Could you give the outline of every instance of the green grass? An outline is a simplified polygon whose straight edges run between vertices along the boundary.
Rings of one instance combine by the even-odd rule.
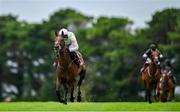
[[[67,105],[61,104],[57,102],[17,102],[3,103],[4,102],[0,103],[0,111],[180,111],[180,102],[176,102],[160,103],[155,103],[149,104],[145,102],[95,102],[97,103],[93,102],[73,103],[68,103]]]

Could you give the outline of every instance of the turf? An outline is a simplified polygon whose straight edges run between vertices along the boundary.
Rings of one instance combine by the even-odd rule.
[[[180,111],[180,102],[176,102],[160,103],[160,102],[149,104],[145,102],[94,102],[72,103],[68,103],[67,105],[61,104],[57,102],[17,102],[3,103],[4,102],[0,103],[0,111]]]

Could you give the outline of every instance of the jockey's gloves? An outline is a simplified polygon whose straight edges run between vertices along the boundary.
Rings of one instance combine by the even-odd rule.
[[[143,58],[147,58],[147,54],[143,54]]]
[[[149,58],[148,57],[146,63],[151,63],[151,59]]]
[[[163,58],[163,55],[161,54],[158,56],[161,58]]]

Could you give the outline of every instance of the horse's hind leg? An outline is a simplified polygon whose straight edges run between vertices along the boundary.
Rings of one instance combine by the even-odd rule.
[[[71,91],[70,89],[71,93],[70,100],[72,102],[74,102],[74,98],[75,99],[73,94],[74,92],[74,84],[71,85]]]
[[[63,103],[66,104],[67,104],[67,99],[68,91],[68,87],[67,83],[62,84],[64,85],[65,94],[64,95]]]
[[[77,85],[78,89],[78,93],[77,100],[79,102],[81,102],[81,92],[80,88],[83,80],[85,78],[85,74],[86,70],[85,69],[82,69],[81,73],[80,71],[80,77]]]
[[[172,90],[172,98],[174,101],[175,95],[175,86]]]

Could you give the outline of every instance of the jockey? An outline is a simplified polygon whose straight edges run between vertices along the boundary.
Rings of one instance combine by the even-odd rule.
[[[172,75],[173,68],[170,62],[170,60],[166,59],[165,61],[165,65],[164,70],[167,70],[168,72],[168,74]]]
[[[63,37],[65,41],[65,45],[67,46],[67,51],[68,51],[71,58],[74,62],[76,65],[77,63],[78,68],[80,66],[78,57],[76,53],[77,50],[78,52],[79,46],[78,44],[74,33],[67,30],[68,29],[63,28],[59,30],[61,31],[58,32],[58,36],[59,36]],[[58,66],[57,65],[56,61],[54,66]]]
[[[169,59],[166,59],[165,62],[164,70],[167,70],[168,74],[174,83],[176,82],[176,80],[172,73],[173,72],[173,68]]]
[[[141,67],[141,72],[145,72],[143,71],[148,67],[151,62],[152,55],[152,51],[157,51],[158,52],[158,56],[161,60],[163,57],[163,56],[157,48],[155,44],[150,44],[148,51],[147,49],[146,51],[143,55],[143,57],[142,55],[143,59],[147,60],[146,61],[142,68]],[[158,63],[158,68],[161,73],[160,61]]]

